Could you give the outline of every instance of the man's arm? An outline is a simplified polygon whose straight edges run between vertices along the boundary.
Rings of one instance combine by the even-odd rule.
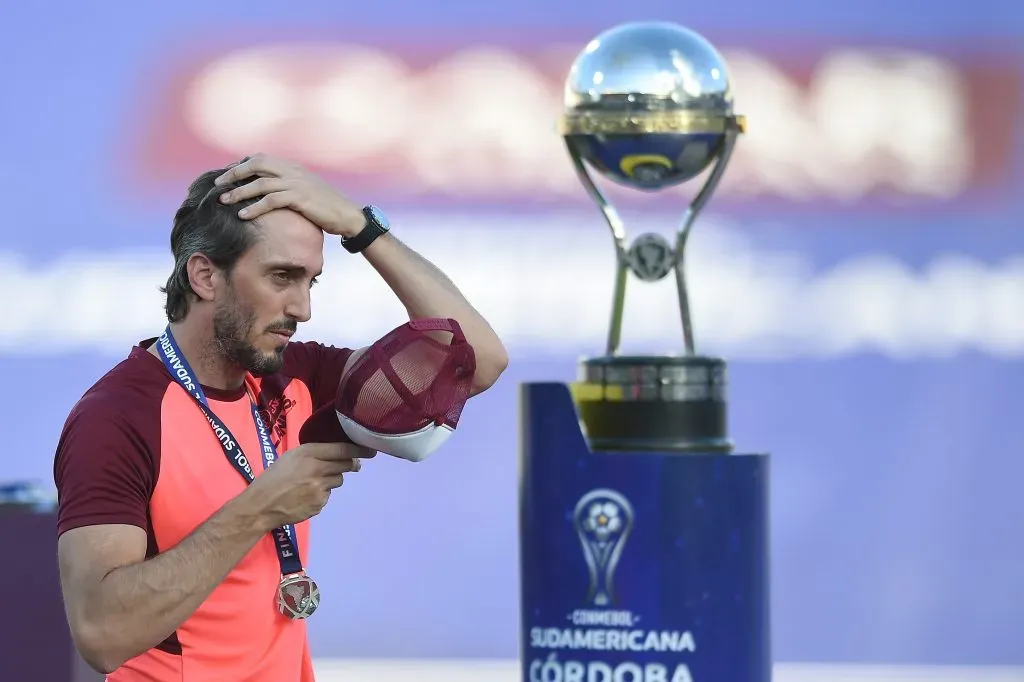
[[[389,233],[377,239],[362,252],[402,302],[411,318],[445,317],[457,320],[475,353],[477,367],[471,394],[480,393],[494,384],[508,364],[508,355],[502,343],[490,326],[441,271]],[[240,210],[239,217],[252,220],[269,211],[286,208],[300,213],[328,234],[345,238],[353,237],[365,227],[366,220],[361,206],[343,195],[322,179],[294,163],[262,154],[257,154],[231,167],[214,181],[219,185],[239,182],[247,178],[261,176],[220,195],[220,200],[227,204],[262,196],[257,202]]]
[[[149,509],[160,466],[159,458],[161,402],[165,380],[150,386],[129,368],[108,381],[130,381],[135,389],[127,392],[110,383],[89,392],[72,410],[60,436],[54,461],[54,480],[58,493],[58,564],[67,618],[73,639],[84,659],[97,670],[108,672],[166,639],[189,617],[225,576],[272,528],[317,514],[333,488],[341,485],[343,474],[359,467],[351,457],[371,456],[341,444],[304,445],[293,449],[180,542],[147,560]]]
[[[230,572],[272,528],[302,521],[320,513],[333,489],[341,486],[346,473],[360,470],[359,457],[373,457],[373,452],[348,444],[306,444],[288,451],[273,467],[257,476],[256,480],[175,546],[146,561],[147,536],[141,527],[123,524],[86,525],[66,531],[58,539],[58,557],[64,601],[72,636],[83,658],[97,670],[108,673],[163,641],[187,620]]]
[[[487,321],[478,313],[446,275],[426,259],[388,232],[378,238],[363,251],[364,256],[390,287],[405,307],[411,319],[424,318],[452,318],[458,321],[469,343],[473,347],[477,366],[471,394],[480,393],[494,384],[508,365],[508,357],[505,348]]]
[[[78,649],[88,664],[102,673],[111,673],[125,662],[162,642],[192,614],[234,567],[266,533],[260,522],[249,488],[196,529],[179,544],[145,562],[147,539],[145,530],[132,525],[108,524],[76,528],[61,535],[58,542],[58,557],[63,595],[71,633]]]

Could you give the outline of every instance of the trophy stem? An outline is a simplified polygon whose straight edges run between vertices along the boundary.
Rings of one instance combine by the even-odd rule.
[[[612,356],[617,354],[621,341],[621,332],[624,312],[626,284],[628,277],[628,270],[624,250],[616,246],[616,274],[610,323],[606,347],[606,354]]]
[[[612,307],[606,349],[606,355],[611,356],[616,355],[621,342],[621,333],[629,268],[625,246],[625,227],[615,208],[608,202],[586,170],[585,166],[570,137],[565,137],[565,143],[577,174],[586,191],[603,215],[611,233],[616,253],[616,276],[613,293]]]
[[[691,227],[696,217],[696,212],[692,206],[687,209],[678,232],[676,249],[675,276],[683,337],[685,355],[690,356],[695,355],[695,347],[684,267],[685,245]]]
[[[705,184],[692,201],[685,213],[677,231],[675,255],[675,276],[685,352],[687,356],[695,356],[695,345],[685,275],[685,248],[690,231],[698,215],[712,195],[720,182],[735,145],[739,129],[732,126],[725,134],[721,152]]]

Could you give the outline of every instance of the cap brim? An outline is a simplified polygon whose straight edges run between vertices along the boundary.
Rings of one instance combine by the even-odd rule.
[[[313,413],[305,422],[299,432],[299,444],[314,443],[349,443],[353,442],[346,434],[339,421],[337,413],[333,404],[328,404]]]
[[[447,424],[437,425],[431,422],[416,431],[403,434],[383,434],[368,429],[348,417],[337,413],[337,420],[352,442],[371,449],[414,462],[422,461],[446,442],[455,430]]]

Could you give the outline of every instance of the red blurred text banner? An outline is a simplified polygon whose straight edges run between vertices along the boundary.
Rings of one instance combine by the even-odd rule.
[[[131,140],[134,187],[179,192],[182,184],[202,171],[259,151],[289,156],[328,175],[354,193],[414,202],[445,201],[540,204],[586,201],[556,128],[564,80],[578,47],[567,42],[521,48],[483,44],[422,47],[291,41],[169,54],[127,116],[142,138]],[[1010,53],[870,46],[756,48],[722,43],[733,81],[737,112],[748,116],[749,131],[740,142],[714,203],[732,207],[859,205],[910,210],[1011,199],[1013,144],[1020,118],[1021,59]],[[695,190],[691,184],[653,199],[676,201]],[[604,183],[615,202],[637,197]]]

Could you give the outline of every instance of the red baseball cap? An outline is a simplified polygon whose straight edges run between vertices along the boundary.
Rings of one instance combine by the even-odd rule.
[[[467,341],[457,321],[449,318],[430,318],[410,321],[396,328],[367,348],[351,365],[340,380],[334,403],[315,412],[300,429],[300,442],[352,442],[405,459],[420,461],[439,447],[455,430],[471,389],[476,367],[474,350]],[[440,340],[438,332],[451,334],[447,342]]]

